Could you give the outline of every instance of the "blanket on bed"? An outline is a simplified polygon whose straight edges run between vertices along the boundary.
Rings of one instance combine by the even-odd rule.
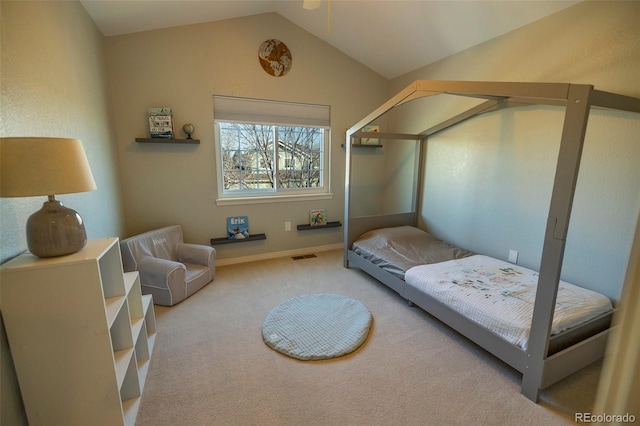
[[[483,255],[475,255],[470,257],[429,265],[416,266],[408,270],[405,275],[406,283],[427,294],[461,314],[515,345],[526,350],[530,330],[538,278],[538,272]],[[596,292],[560,281],[551,334],[556,334],[578,325],[612,309],[612,304],[607,297]]]
[[[398,226],[369,231],[360,236],[353,244],[352,251],[403,280],[405,271],[415,266],[441,262],[473,255],[471,251],[460,248],[441,240],[426,232],[411,226]]]

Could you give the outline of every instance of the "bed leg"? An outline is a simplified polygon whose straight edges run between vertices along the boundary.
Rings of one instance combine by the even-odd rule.
[[[531,400],[532,402],[537,403],[539,402],[539,389],[534,390],[530,392],[525,390],[526,389],[521,389],[521,393],[527,398]]]
[[[525,371],[523,374],[521,389],[521,393],[526,397],[535,403],[539,403],[540,384],[539,386],[541,374],[536,374],[532,371]],[[529,366],[526,367],[529,368]]]

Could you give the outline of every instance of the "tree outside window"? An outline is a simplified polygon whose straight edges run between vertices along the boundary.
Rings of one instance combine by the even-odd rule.
[[[282,192],[309,189],[320,189],[324,188],[325,158],[325,140],[327,129],[323,128],[302,126],[287,126],[251,123],[223,122],[217,121],[222,165],[223,192],[237,194],[263,192]]]

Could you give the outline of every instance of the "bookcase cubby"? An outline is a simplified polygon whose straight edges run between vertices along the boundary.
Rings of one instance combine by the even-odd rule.
[[[27,416],[30,425],[60,424],[71,425],[134,425],[155,340],[156,326],[151,295],[142,295],[138,272],[123,273],[118,238],[88,240],[86,247],[71,255],[52,258],[39,258],[27,253],[19,256],[3,265],[1,270],[2,288],[1,310]]]

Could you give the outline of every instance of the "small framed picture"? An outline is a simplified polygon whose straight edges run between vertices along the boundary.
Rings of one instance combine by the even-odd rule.
[[[164,138],[173,139],[173,130],[172,113],[171,108],[149,108],[148,112],[149,116],[150,134],[151,138]]]
[[[326,210],[324,209],[313,209],[311,210],[310,211],[310,226],[319,226],[326,225],[327,223],[327,219]]]
[[[377,138],[376,138],[365,137],[361,138],[361,144],[366,145],[378,145],[379,143],[379,139]],[[369,133],[379,133],[380,129],[378,125],[369,125],[362,128],[362,132]]]

